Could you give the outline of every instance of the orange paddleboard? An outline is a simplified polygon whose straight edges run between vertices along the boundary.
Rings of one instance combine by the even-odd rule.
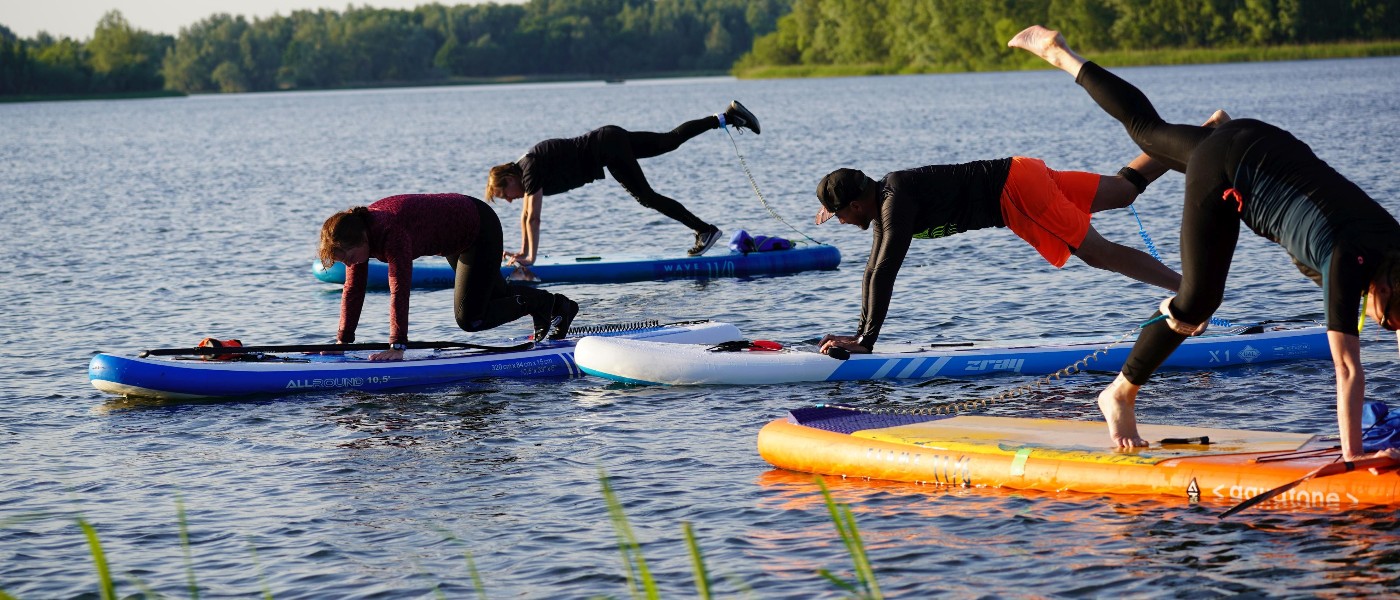
[[[946,485],[1098,493],[1155,494],[1234,503],[1296,480],[1322,466],[1340,460],[1335,441],[1314,435],[1165,425],[1139,424],[1139,433],[1153,445],[1129,453],[1109,449],[1105,423],[979,416],[935,416],[875,415],[837,406],[794,410],[789,417],[770,422],[759,432],[758,450],[766,461],[783,469],[834,476]],[[1376,474],[1364,470],[1310,480],[1269,501],[1274,504],[1311,505],[1392,504],[1400,500],[1400,475],[1394,469]]]

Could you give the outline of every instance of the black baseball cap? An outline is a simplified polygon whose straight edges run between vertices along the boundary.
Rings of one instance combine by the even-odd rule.
[[[822,178],[817,187],[816,194],[822,206],[816,216],[816,224],[821,224],[833,217],[835,213],[861,197],[874,181],[858,169],[842,168],[834,171]]]

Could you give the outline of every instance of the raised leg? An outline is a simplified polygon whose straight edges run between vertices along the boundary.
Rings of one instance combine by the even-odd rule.
[[[1074,254],[1090,266],[1118,273],[1142,282],[1175,292],[1180,288],[1181,276],[1151,256],[1141,251],[1106,240],[1091,225],[1084,240]]]
[[[1045,60],[1050,64],[1077,78],[1082,67],[1087,61],[1070,49],[1062,35],[1057,31],[1048,29],[1039,25],[1033,25],[1020,32],[1007,43],[1008,47],[1023,49]]]

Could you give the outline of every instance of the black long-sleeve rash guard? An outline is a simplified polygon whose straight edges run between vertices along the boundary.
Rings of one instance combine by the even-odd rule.
[[[888,311],[896,277],[913,238],[939,238],[970,230],[1004,226],[1000,208],[1000,197],[1011,166],[1011,157],[952,165],[934,165],[888,173],[879,183],[878,197],[881,204],[878,217],[874,219],[872,247],[862,282],[862,308],[856,342],[869,349],[873,349]]]

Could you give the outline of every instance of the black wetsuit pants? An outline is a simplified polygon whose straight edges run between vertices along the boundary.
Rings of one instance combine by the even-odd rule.
[[[552,310],[554,294],[527,286],[508,284],[502,275],[500,268],[503,251],[503,237],[501,224],[494,210],[481,200],[473,199],[476,203],[479,217],[479,227],[476,244],[470,250],[447,258],[455,273],[454,297],[455,317],[458,326],[465,331],[474,332],[492,329],[524,316],[543,312],[547,318]]]
[[[1093,63],[1086,63],[1076,80],[1104,110],[1123,124],[1132,138],[1145,153],[1174,170],[1185,173],[1185,199],[1181,229],[1182,280],[1179,292],[1169,305],[1174,318],[1186,324],[1205,323],[1221,303],[1230,266],[1238,239],[1241,220],[1236,203],[1223,200],[1224,193],[1231,188],[1230,179],[1240,161],[1242,150],[1234,143],[1237,136],[1248,135],[1252,127],[1273,127],[1253,120],[1233,121],[1217,129],[1164,122],[1144,94],[1132,85]],[[1123,375],[1134,384],[1142,385],[1186,337],[1175,332],[1161,319],[1145,328],[1135,344],[1123,368]]]
[[[718,117],[710,116],[686,122],[668,133],[634,132],[615,126],[604,127],[599,129],[601,145],[598,152],[610,174],[639,203],[683,224],[697,233],[708,232],[712,226],[694,215],[678,202],[657,192],[651,187],[639,165],[638,160],[653,157],[673,151],[685,142],[705,132],[719,127]]]

